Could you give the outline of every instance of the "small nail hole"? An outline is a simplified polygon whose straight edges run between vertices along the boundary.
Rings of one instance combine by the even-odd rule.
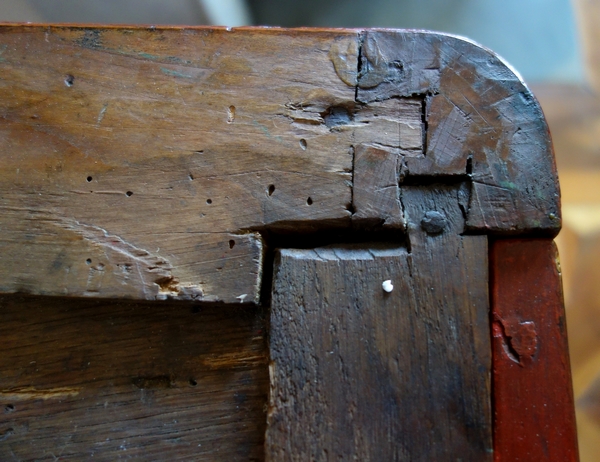
[[[233,248],[235,245],[235,241],[233,240],[229,240],[229,248],[232,249],[233,249]]]
[[[92,261],[89,257],[87,260],[86,258],[86,264],[89,265],[93,262]]]
[[[189,176],[189,180],[194,180],[194,178],[193,174],[190,173]]]
[[[307,148],[307,143],[305,139],[301,139],[299,142],[300,146],[302,150],[306,150]]]
[[[10,413],[8,412],[13,412],[15,409],[14,405],[10,404],[9,404],[5,406],[5,412]]]
[[[129,197],[133,195],[133,192],[129,191],[128,192],[127,190],[126,195]]]
[[[67,74],[65,77],[64,82],[67,87],[72,87],[74,84],[74,76],[70,74]]]
[[[267,191],[269,196],[270,196],[274,193],[275,189],[275,186],[272,184],[268,186],[268,190]]]
[[[210,198],[206,200],[206,203],[210,205],[211,203],[212,205],[212,198],[211,200]]]
[[[313,201],[311,197],[308,197],[308,198],[306,202],[308,206],[309,204],[309,206],[313,204]]]
[[[193,379],[190,379],[189,382],[190,385],[195,387],[196,385],[197,387],[197,381]]]
[[[227,113],[227,123],[233,123],[235,119],[235,115],[236,109],[233,105],[229,107]]]
[[[88,176],[87,178],[87,182],[91,182],[93,178],[91,177],[93,176]]]

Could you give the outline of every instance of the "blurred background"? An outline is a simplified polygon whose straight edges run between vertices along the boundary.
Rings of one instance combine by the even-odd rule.
[[[563,229],[557,239],[561,256],[581,456],[582,462],[600,461],[600,0],[305,0],[301,1],[262,0],[0,0],[0,21],[96,23],[216,25],[237,26],[244,25],[350,27],[380,27],[432,29],[466,36],[497,52],[519,71],[540,101],[549,123],[554,141],[563,197]]]

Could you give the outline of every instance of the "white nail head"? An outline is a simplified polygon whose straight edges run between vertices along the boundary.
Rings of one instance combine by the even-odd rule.
[[[392,292],[394,286],[393,285],[391,281],[392,280],[386,280],[382,283],[382,287],[384,291],[388,293]]]

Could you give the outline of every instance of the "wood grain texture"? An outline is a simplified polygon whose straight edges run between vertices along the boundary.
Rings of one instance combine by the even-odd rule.
[[[405,229],[404,214],[400,197],[400,190],[398,182],[398,175],[401,159],[399,155],[389,150],[362,144],[355,148],[353,203],[355,210],[352,218],[355,223],[360,224],[366,222],[394,228]]]
[[[180,460],[195,461],[234,460],[262,460],[268,383],[266,360],[265,321],[261,312],[253,308],[223,310],[220,306],[140,302],[121,302],[42,297],[3,296],[0,302],[0,460],[102,460]]]
[[[260,236],[251,232],[264,226],[292,222],[349,219],[348,205],[351,201],[352,154],[350,150],[352,131],[337,131],[323,120],[329,108],[354,102],[354,89],[339,79],[330,61],[329,49],[336,40],[357,40],[356,32],[288,32],[273,30],[231,32],[225,29],[158,29],[3,26],[0,30],[1,66],[0,97],[0,129],[2,221],[1,252],[16,264],[1,265],[2,290],[57,294],[144,298],[186,298],[231,302],[256,302],[259,294],[261,250]],[[318,124],[297,115],[309,105]]]
[[[494,439],[495,461],[528,461],[535,460],[578,461],[577,439],[562,292],[556,249],[551,239],[532,239],[528,240],[499,240],[493,243],[491,250],[493,341]]]
[[[319,248],[312,250],[281,249],[276,266],[271,313],[270,353],[271,390],[266,439],[266,458],[271,461],[298,460],[454,460],[491,461],[492,455],[490,388],[490,356],[487,283],[487,238],[483,236],[459,236],[465,225],[457,200],[458,187],[441,185],[428,189],[414,188],[406,192],[414,205],[407,210],[410,226],[416,236],[411,242],[411,252],[399,245],[377,245]],[[444,230],[430,234],[420,228],[421,217],[432,210],[445,215],[447,219]],[[390,279],[394,290],[386,294],[381,282]]]
[[[467,223],[470,230],[516,233],[536,231],[555,234],[560,224],[555,173],[546,127],[536,102],[520,81],[495,55],[466,41],[434,33],[319,30],[41,26],[0,25],[0,202],[1,247],[6,263],[0,265],[0,291],[44,294],[258,303],[265,230],[315,231],[334,226],[349,228],[377,222],[401,229],[404,225],[393,180],[427,175],[472,177]],[[396,172],[387,172],[391,190],[381,190],[378,177],[353,157],[363,148],[385,151]]]
[[[472,181],[471,199],[467,213],[467,227],[472,230],[512,233],[534,231],[556,234],[560,228],[560,203],[557,176],[548,129],[538,102],[519,77],[495,54],[468,41],[456,37],[417,31],[366,31],[362,36],[360,71],[357,80],[357,99],[364,103],[396,97],[422,95],[426,107],[424,116],[427,124],[426,145],[424,156],[406,158],[407,176],[469,175]]]

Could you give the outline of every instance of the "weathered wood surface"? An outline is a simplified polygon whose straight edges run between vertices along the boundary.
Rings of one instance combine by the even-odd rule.
[[[459,205],[459,186],[435,185],[425,190],[416,186],[405,193],[411,206],[406,210],[411,236],[411,251],[401,244],[323,247],[311,250],[282,249],[276,262],[271,313],[270,348],[270,374],[271,386],[266,443],[266,458],[271,461],[338,460],[388,461],[397,460],[453,460],[490,461],[492,457],[492,436],[490,390],[490,353],[487,280],[487,238],[483,236],[460,236],[465,224]],[[444,216],[437,229],[427,219],[433,212]],[[390,279],[394,287],[391,293],[384,292],[381,284]]]
[[[493,54],[461,39],[433,33],[398,31],[169,28],[98,27],[1,25],[0,30],[0,248],[4,257],[0,266],[0,291],[157,299],[171,298],[256,303],[260,293],[263,229],[307,230],[380,224],[401,229],[406,225],[398,184],[407,179],[418,182],[420,176],[470,176],[473,181],[466,210],[468,229],[486,232],[556,232],[560,224],[556,179],[547,130],[537,104],[521,80]],[[356,153],[386,152],[386,165],[375,166],[355,161]],[[388,172],[389,188],[373,173],[389,166],[396,164],[397,172]]]
[[[499,240],[493,243],[491,250],[492,319],[493,341],[494,449],[496,462],[544,460],[553,461],[578,461],[577,438],[562,291],[556,248],[550,239],[529,239],[525,240]]]
[[[416,31],[367,31],[362,37],[360,69],[357,80],[357,100],[363,103],[418,94],[423,95],[427,127],[425,151],[421,157],[406,158],[406,176],[468,175],[472,178],[471,198],[467,222],[467,228],[505,233],[517,233],[529,230],[544,230],[555,234],[560,227],[560,207],[557,177],[548,130],[539,105],[521,79],[496,54],[455,37]]]
[[[231,32],[224,29],[157,29],[54,27],[1,27],[0,32],[1,67],[0,96],[2,170],[0,188],[2,200],[2,252],[6,257],[0,271],[2,290],[56,294],[160,298],[169,297],[256,303],[260,276],[260,237],[247,230],[278,222],[348,218],[352,161],[350,134],[329,129],[318,111],[354,100],[354,90],[337,77],[327,52],[337,38],[357,35],[349,32],[286,33],[281,31]],[[305,105],[315,106],[317,123],[295,115]]]
[[[140,302],[123,302],[13,296],[0,297],[0,460],[70,460],[75,461],[160,460],[169,461],[262,460],[268,386],[264,316],[256,309],[224,309],[218,306]]]

